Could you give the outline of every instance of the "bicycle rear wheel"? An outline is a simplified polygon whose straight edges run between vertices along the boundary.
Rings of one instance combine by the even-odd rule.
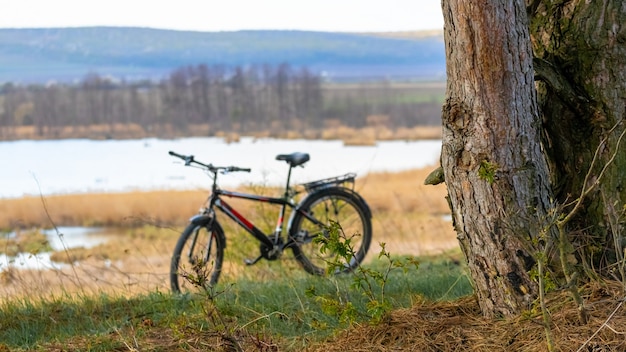
[[[171,261],[170,272],[170,282],[172,291],[184,293],[189,292],[198,292],[210,290],[212,286],[216,285],[220,275],[222,267],[225,243],[225,239],[223,231],[217,222],[214,221],[210,224],[200,224],[190,223],[182,233],[175,247]]]
[[[299,211],[295,214],[291,224],[290,235],[297,243],[291,247],[295,257],[306,271],[312,274],[321,275],[328,271],[329,263],[339,264],[339,268],[334,270],[334,273],[347,272],[356,268],[363,260],[369,248],[372,236],[371,215],[369,208],[363,199],[351,190],[339,187],[331,187],[318,190],[308,196],[303,202]],[[342,242],[349,238],[349,253],[343,256],[329,250],[322,252],[321,248],[322,244],[314,240],[318,236],[329,236],[328,230],[334,223],[338,225]]]

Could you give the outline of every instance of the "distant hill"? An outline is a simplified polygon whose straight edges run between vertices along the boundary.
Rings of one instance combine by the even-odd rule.
[[[417,34],[405,33],[337,33],[302,31],[267,31],[201,32],[122,27],[85,27],[78,28],[20,29],[0,29],[0,82],[37,83],[80,80],[88,73],[94,73],[132,80],[145,79],[157,79],[182,66],[199,64],[235,66],[288,63],[293,67],[306,67],[334,81],[359,80],[388,78],[394,80],[441,80],[445,74],[445,56],[442,35],[436,32]]]

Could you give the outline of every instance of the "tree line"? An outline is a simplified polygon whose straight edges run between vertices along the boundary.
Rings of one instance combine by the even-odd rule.
[[[356,128],[366,126],[373,116],[386,116],[382,120],[390,127],[404,127],[438,124],[442,100],[437,93],[412,90],[385,81],[372,84],[328,85],[322,77],[306,68],[293,68],[288,64],[227,67],[221,65],[209,66],[201,64],[178,68],[159,81],[141,80],[134,81],[120,80],[90,72],[77,83],[55,83],[36,85],[24,85],[6,83],[0,87],[0,138],[11,139],[17,126],[34,126],[39,137],[54,137],[55,129],[71,126],[80,127],[99,125],[110,126],[134,124],[158,137],[163,126],[184,133],[196,124],[209,124],[212,132],[218,131],[242,133],[269,130],[319,129],[328,125],[330,121]]]

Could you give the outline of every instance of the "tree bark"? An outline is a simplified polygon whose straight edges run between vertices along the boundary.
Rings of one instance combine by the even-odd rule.
[[[443,144],[441,161],[448,190],[454,224],[462,249],[465,254],[478,298],[484,315],[490,317],[517,315],[537,296],[537,286],[527,272],[533,267],[538,235],[543,229],[551,197],[550,176],[540,143],[541,122],[537,105],[529,30],[525,2],[521,0],[508,1],[494,0],[477,2],[464,0],[442,0],[447,63],[447,92],[442,114],[443,126]]]
[[[530,28],[536,61],[539,104],[544,117],[545,133],[545,150],[551,167],[555,198],[561,204],[567,204],[580,197],[584,190],[593,186],[593,191],[586,196],[582,208],[568,225],[569,239],[577,249],[578,263],[592,265],[596,272],[607,274],[609,267],[622,258],[623,249],[621,243],[624,232],[624,205],[626,201],[626,153],[620,138],[625,129],[626,81],[626,7],[622,0],[589,1],[575,0],[571,1],[535,1],[529,8],[531,21]],[[564,211],[570,211],[572,207],[565,207]],[[605,167],[604,175],[600,178]]]

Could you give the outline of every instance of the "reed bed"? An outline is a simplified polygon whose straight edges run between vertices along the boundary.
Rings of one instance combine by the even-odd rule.
[[[203,205],[207,195],[207,190],[202,189],[190,191],[159,191],[120,193],[106,193],[34,196],[12,199],[0,199],[0,229],[9,230],[19,228],[66,226],[134,227],[146,225],[163,226],[182,225]],[[433,186],[423,185],[423,181],[434,167],[395,173],[373,173],[357,179],[356,189],[365,199],[373,211],[375,218],[388,216],[393,217],[441,217],[450,213],[445,198],[446,191],[443,185]],[[280,195],[281,190],[254,186],[240,188],[241,190],[276,196]],[[233,204],[247,211],[253,211],[259,204],[242,200],[232,200]],[[386,232],[384,226],[379,233]]]
[[[49,228],[55,226],[114,227],[134,227],[150,224],[154,225],[183,223],[202,206],[206,191],[167,191],[116,193],[104,193],[39,196],[32,196],[14,199],[0,199],[0,229],[30,228],[35,227]]]
[[[215,136],[223,138],[229,142],[237,142],[244,132],[237,128],[231,131],[215,131],[210,124],[190,124],[186,130],[180,130],[169,124],[155,126],[149,131],[136,124],[107,124],[84,126],[62,126],[51,128],[46,134],[42,135],[35,126],[26,126],[12,127],[10,132],[11,140],[77,139],[78,138],[99,140],[112,139],[128,139],[151,138],[156,135],[162,138],[197,137]],[[343,140],[347,144],[366,145],[373,144],[379,140],[408,140],[441,139],[441,126],[390,127],[386,124],[381,124],[373,122],[367,126],[360,128],[345,126],[338,119],[335,123],[331,122],[321,128],[312,128],[308,126],[303,126],[296,130],[284,130],[283,122],[277,122],[272,129],[245,131],[245,136],[250,136],[258,138]]]

